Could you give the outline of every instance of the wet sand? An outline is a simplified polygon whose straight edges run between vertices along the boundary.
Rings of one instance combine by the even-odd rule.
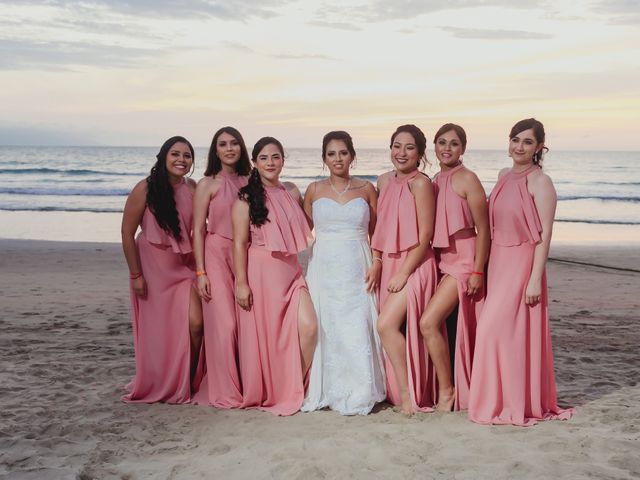
[[[277,478],[297,479],[370,478],[472,479],[483,478],[557,478],[632,479],[640,476],[640,333],[640,247],[574,246],[564,243],[553,247],[549,269],[550,302],[559,404],[578,408],[575,418],[565,422],[543,422],[534,427],[480,426],[469,422],[464,414],[423,414],[407,420],[383,405],[368,417],[345,417],[326,411],[281,418],[257,411],[225,411],[207,407],[157,405],[127,405],[120,402],[121,389],[134,373],[127,273],[119,244],[0,240],[0,294],[2,298],[0,366],[0,476],[10,479]]]

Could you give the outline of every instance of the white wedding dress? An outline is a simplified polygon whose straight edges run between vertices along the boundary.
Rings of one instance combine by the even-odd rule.
[[[372,262],[368,240],[369,206],[363,198],[355,198],[343,205],[328,198],[319,198],[313,202],[313,216],[316,238],[309,262],[306,279],[318,319],[318,341],[311,369],[308,390],[301,411],[311,411],[327,407],[344,415],[367,415],[376,403],[383,401],[386,397],[382,350],[376,330],[377,310],[375,296],[366,292],[365,275]]]

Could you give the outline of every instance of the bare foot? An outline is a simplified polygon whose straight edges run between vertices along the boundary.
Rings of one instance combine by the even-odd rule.
[[[436,408],[437,411],[446,412],[451,412],[454,406],[455,398],[455,388],[451,387],[451,388],[443,391],[439,391],[439,399]]]
[[[400,410],[403,415],[407,417],[411,417],[414,413],[412,404],[409,392],[404,392],[406,393],[401,393],[401,403]]]

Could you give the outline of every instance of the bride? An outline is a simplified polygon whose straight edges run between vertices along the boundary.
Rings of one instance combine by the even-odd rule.
[[[380,342],[376,332],[377,308],[374,293],[379,284],[381,268],[380,259],[372,259],[368,238],[375,228],[377,193],[372,184],[366,181],[350,177],[349,169],[356,156],[350,134],[343,131],[334,131],[324,135],[322,147],[322,157],[330,172],[329,178],[309,184],[304,197],[304,210],[314,224],[316,239],[310,259],[306,278],[318,319],[318,339],[311,370],[308,389],[301,411],[311,411],[328,407],[344,415],[367,415],[376,403],[386,399],[385,382]]]

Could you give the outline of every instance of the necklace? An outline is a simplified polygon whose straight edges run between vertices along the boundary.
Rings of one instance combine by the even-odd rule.
[[[332,182],[330,177],[329,176],[328,180],[331,187],[338,197],[340,197],[349,190],[351,183],[351,179],[350,177],[345,188],[341,192],[336,189]]]

